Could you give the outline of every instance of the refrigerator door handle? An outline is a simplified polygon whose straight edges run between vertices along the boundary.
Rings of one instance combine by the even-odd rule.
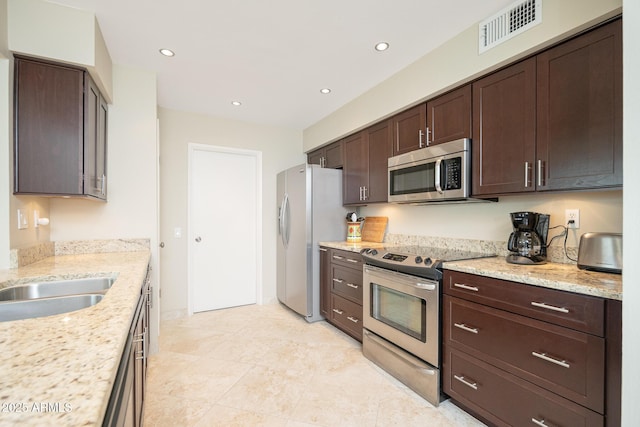
[[[289,201],[288,194],[285,194],[283,201],[282,211],[281,218],[281,225],[282,233],[281,235],[283,244],[285,248],[288,247],[291,226],[290,221],[290,206]]]

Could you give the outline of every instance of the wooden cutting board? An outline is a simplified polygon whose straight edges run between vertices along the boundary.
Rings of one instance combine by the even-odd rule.
[[[383,241],[386,228],[388,220],[388,217],[365,217],[365,219],[362,230],[362,241],[367,242],[376,242],[380,243]]]

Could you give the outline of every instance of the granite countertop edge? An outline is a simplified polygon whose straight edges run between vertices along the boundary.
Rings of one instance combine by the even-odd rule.
[[[0,322],[0,391],[0,400],[3,410],[0,414],[0,424],[13,424],[25,426],[47,425],[68,426],[89,426],[102,424],[117,371],[150,259],[150,251],[52,256],[20,268],[0,271],[0,288],[26,282],[91,277],[115,277],[116,279],[101,301],[92,307],[63,314],[23,320]]]
[[[489,277],[542,287],[615,300],[622,300],[622,275],[618,274],[582,270],[573,264],[551,263],[531,266],[511,264],[507,263],[504,257],[496,256],[485,258],[443,263],[443,269]],[[319,242],[319,246],[356,252],[368,247],[380,248],[389,246],[388,244],[368,242]]]

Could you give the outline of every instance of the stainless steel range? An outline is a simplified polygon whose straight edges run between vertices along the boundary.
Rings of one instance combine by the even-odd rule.
[[[408,386],[432,404],[438,406],[442,399],[440,391],[441,292],[442,266],[443,262],[495,256],[488,254],[415,246],[377,249],[363,249],[361,253],[365,261],[363,280],[363,324],[364,328],[363,345],[363,354],[368,358]]]

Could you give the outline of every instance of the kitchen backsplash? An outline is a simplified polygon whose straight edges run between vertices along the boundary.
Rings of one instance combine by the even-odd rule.
[[[509,253],[506,241],[495,241],[452,238],[397,234],[387,234],[384,239],[384,243],[396,245],[414,245],[453,249],[484,253],[493,253],[499,256],[505,256]],[[551,262],[569,264],[575,264],[575,262],[566,257],[562,246],[550,246],[547,251],[547,259]],[[568,254],[572,259],[577,259],[577,248],[573,247],[567,247]]]
[[[87,254],[92,253],[133,252],[150,250],[150,239],[110,239],[108,240],[83,240],[52,242],[48,242],[25,248],[13,249],[10,252],[10,268],[18,268],[41,260],[51,256]]]

